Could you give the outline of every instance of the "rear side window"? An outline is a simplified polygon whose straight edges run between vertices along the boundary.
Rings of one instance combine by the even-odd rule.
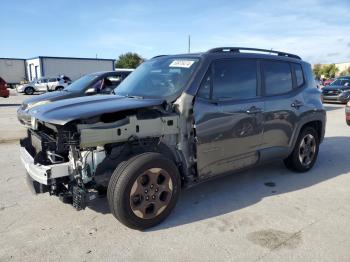
[[[265,87],[265,91],[266,95],[275,95],[287,93],[293,89],[292,77],[291,70],[289,63],[285,62],[275,61],[264,61],[262,64],[263,68]]]
[[[304,77],[302,68],[300,64],[293,64],[294,69],[296,78],[297,87],[301,87],[304,83]]]
[[[230,99],[246,99],[253,98],[257,96],[257,62],[252,59],[228,59],[226,60],[219,60],[214,62],[212,66],[212,83],[213,91],[212,95],[213,99],[221,100]]]

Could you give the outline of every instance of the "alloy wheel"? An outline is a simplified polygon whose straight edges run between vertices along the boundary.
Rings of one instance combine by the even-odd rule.
[[[164,170],[160,168],[152,168],[145,171],[145,172],[138,176],[133,185],[130,192],[130,206],[134,214],[138,217],[145,219],[151,219],[156,217],[164,211],[168,205],[171,199],[173,192],[173,182],[169,174]]]
[[[316,140],[314,136],[310,134],[306,134],[301,141],[299,148],[299,159],[301,164],[305,166],[309,165],[313,160],[315,156],[316,152]]]

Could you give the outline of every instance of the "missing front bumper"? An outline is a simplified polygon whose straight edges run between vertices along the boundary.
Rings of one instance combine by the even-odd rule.
[[[29,176],[35,181],[41,184],[46,185],[50,185],[55,179],[63,177],[69,176],[69,162],[51,165],[43,165],[34,163],[34,159],[24,147],[20,147],[20,157],[23,164]]]

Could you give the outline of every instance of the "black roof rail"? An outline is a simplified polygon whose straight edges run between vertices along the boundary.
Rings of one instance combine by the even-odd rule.
[[[241,49],[243,51],[253,51],[264,52],[268,53],[277,54],[278,56],[282,56],[287,57],[299,59],[302,60],[300,59],[302,58],[297,55],[279,51],[264,49],[253,48],[239,47],[217,47],[219,48],[214,48],[207,51],[207,53],[211,53],[226,52],[240,53]]]

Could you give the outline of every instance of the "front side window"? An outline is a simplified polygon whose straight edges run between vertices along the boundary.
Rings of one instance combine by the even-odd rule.
[[[57,80],[57,78],[51,78],[50,77],[49,82],[56,82]]]
[[[171,57],[163,56],[165,57],[160,57],[147,61],[142,64],[119,85],[114,91],[116,95],[125,96],[133,96],[149,98],[172,98],[172,97],[180,94],[192,75],[199,61],[197,58],[191,58]]]
[[[209,99],[210,99],[211,86],[211,70],[210,68],[203,80],[200,86],[197,96],[202,98]]]
[[[266,95],[274,95],[283,94],[291,91],[293,88],[291,69],[289,63],[285,62],[275,61],[264,61],[262,64],[264,77],[265,87],[265,91]]]
[[[230,100],[249,99],[257,96],[257,62],[252,59],[227,59],[223,60],[218,60],[212,63],[210,74],[207,74],[203,81],[198,95],[204,97],[209,97],[210,91],[210,86],[212,86],[212,99],[217,100]]]
[[[43,83],[47,83],[48,81],[48,79],[42,78],[38,80],[37,83],[40,83],[38,84]]]
[[[63,90],[65,90],[71,92],[79,92],[93,86],[99,77],[99,75],[97,74],[89,74],[82,77],[75,81]]]

